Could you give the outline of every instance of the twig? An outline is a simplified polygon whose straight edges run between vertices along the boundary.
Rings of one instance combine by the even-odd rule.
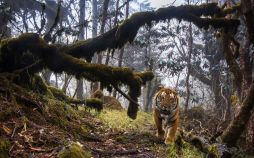
[[[223,131],[221,130],[222,131],[217,131],[210,139],[209,141],[213,142],[216,141],[217,138],[222,135]]]
[[[139,106],[139,104],[126,94],[119,88],[117,88],[119,87],[113,84],[111,85],[122,95],[128,100],[134,104],[138,106]]]
[[[16,131],[17,127],[16,124],[15,126],[12,133],[11,137],[12,139]]]
[[[126,0],[122,5],[117,8],[117,11],[124,7],[125,5],[131,1],[133,0]]]
[[[45,34],[44,38],[45,42],[46,40],[47,42],[52,40],[51,34],[53,30],[57,25],[60,19],[60,15],[61,5],[62,1],[60,0],[59,0],[58,5],[56,16],[53,24],[47,33]]]
[[[201,129],[203,129],[201,121],[200,121],[196,119],[192,119],[197,122],[198,122]]]
[[[118,150],[108,151],[96,149],[92,149],[94,153],[96,153],[100,155],[108,156],[112,155],[110,156],[117,155],[131,155],[139,153],[140,152],[136,149],[124,150],[119,150],[121,151]]]
[[[40,111],[42,114],[43,110],[41,103],[37,102],[33,100],[31,99],[33,98],[27,98],[19,94],[15,93],[13,93],[14,96],[21,101],[25,103],[23,104],[28,104],[34,106],[34,107],[39,109],[39,113]]]

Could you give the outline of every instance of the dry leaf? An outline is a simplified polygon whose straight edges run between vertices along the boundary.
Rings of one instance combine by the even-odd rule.
[[[3,124],[2,128],[7,135],[10,135],[12,133],[11,129],[4,125]]]

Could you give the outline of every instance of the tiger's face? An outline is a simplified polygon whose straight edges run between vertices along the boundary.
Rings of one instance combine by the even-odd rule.
[[[177,93],[174,91],[160,91],[162,92],[157,94],[157,98],[156,99],[158,105],[159,103],[160,108],[164,110],[168,109],[169,110],[174,110],[178,104],[178,100]]]

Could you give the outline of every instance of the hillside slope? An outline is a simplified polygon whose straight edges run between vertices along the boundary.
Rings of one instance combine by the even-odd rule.
[[[134,157],[138,158],[159,157],[176,157],[176,155],[183,156],[196,152],[194,149],[183,151],[177,154],[173,145],[169,150],[163,142],[155,137],[155,128],[150,114],[140,112],[136,120],[132,120],[126,116],[126,111],[108,110],[104,110],[99,114],[93,110],[87,111],[85,107],[77,109],[62,101],[56,99],[50,95],[44,95],[30,91],[10,82],[5,78],[1,77],[0,90],[0,158],[17,157],[22,157],[51,158],[55,157],[70,158],[97,157]]]

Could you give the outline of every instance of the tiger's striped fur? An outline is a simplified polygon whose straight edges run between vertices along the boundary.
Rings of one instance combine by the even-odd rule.
[[[154,101],[153,115],[157,130],[157,136],[163,139],[164,139],[164,134],[166,134],[165,142],[166,144],[170,144],[174,142],[175,141],[175,137],[179,123],[179,100],[178,93],[174,90],[170,88],[162,88],[155,94]]]

